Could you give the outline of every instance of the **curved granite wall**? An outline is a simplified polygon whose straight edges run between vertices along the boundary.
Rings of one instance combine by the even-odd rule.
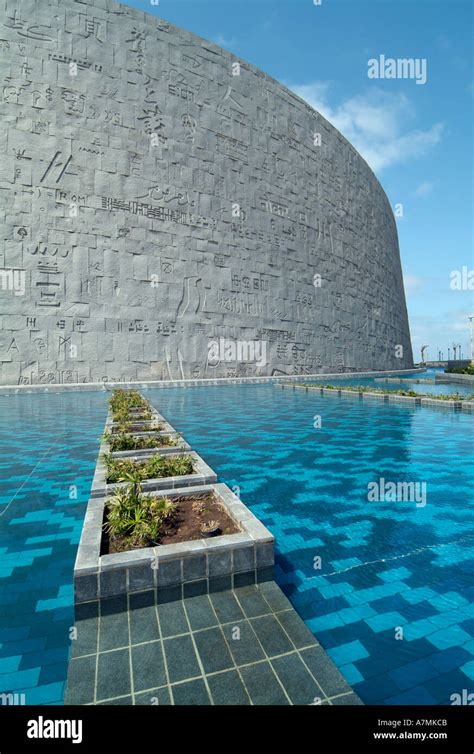
[[[351,145],[317,112],[265,74],[218,47],[161,20],[109,1],[0,0],[0,65],[4,130],[1,137],[0,200],[4,230],[0,260],[1,348],[1,384],[293,374],[412,367],[412,358],[395,223],[387,198],[370,169]]]

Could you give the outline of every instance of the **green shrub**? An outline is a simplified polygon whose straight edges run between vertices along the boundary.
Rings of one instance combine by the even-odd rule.
[[[129,434],[126,430],[122,433],[112,435],[109,433],[104,434],[103,439],[109,444],[111,452],[130,450],[138,450],[163,446],[177,446],[177,440],[169,436],[155,434],[149,437],[139,437]]]
[[[176,505],[167,498],[142,495],[140,483],[135,479],[126,488],[118,490],[114,496],[107,500],[107,509],[106,522],[104,526],[105,530],[109,535],[117,537],[128,537],[131,547],[139,547],[157,543],[162,531],[164,523],[171,518],[176,509]]]
[[[130,419],[130,409],[141,409],[147,418],[151,418],[150,403],[135,390],[126,390],[118,388],[113,390],[109,402],[110,409],[115,421],[125,421]]]
[[[163,456],[157,453],[150,458],[142,461],[137,461],[133,459],[115,459],[109,454],[104,454],[104,458],[107,468],[107,483],[113,483],[123,481],[127,475],[134,475],[138,481],[155,478],[160,478],[172,476],[181,476],[194,473],[194,467],[191,457],[185,455],[173,456]]]

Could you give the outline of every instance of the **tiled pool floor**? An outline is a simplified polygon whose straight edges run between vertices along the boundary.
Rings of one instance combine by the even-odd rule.
[[[368,403],[274,389],[271,385],[232,385],[211,387],[151,389],[146,394],[162,412],[275,535],[277,550],[276,581],[364,703],[449,704],[451,694],[474,691],[474,538],[472,417],[464,414]],[[25,704],[61,703],[67,670],[73,614],[72,579],[73,566],[105,416],[107,394],[101,392],[0,396],[0,693],[25,693]],[[379,478],[428,481],[428,505],[367,503],[367,481]],[[322,429],[314,429],[314,416],[322,417]],[[315,557],[321,557],[321,568],[315,571]],[[403,639],[396,639],[398,629],[403,628]]]
[[[328,704],[333,705],[361,704],[359,700],[275,583],[267,582],[257,585],[156,604],[153,591],[83,605],[78,609],[77,638],[73,643],[73,656],[69,668],[65,704],[211,705],[290,705]]]
[[[451,694],[474,691],[474,509],[472,504],[474,435],[472,415],[375,402],[371,403],[264,386],[233,386],[203,388],[150,390],[148,396],[200,454],[276,537],[276,581],[365,704],[450,704]],[[407,501],[368,502],[367,483],[379,480],[426,483],[426,506]]]
[[[70,629],[74,622],[72,579],[74,562],[98,450],[98,442],[106,417],[106,394],[98,392],[0,396],[0,693],[18,693],[26,704],[62,703],[70,645]]]

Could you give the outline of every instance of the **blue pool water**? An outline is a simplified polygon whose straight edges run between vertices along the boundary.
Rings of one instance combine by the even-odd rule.
[[[229,485],[237,488],[243,500],[277,537],[277,581],[365,703],[449,704],[451,694],[474,691],[474,512],[470,496],[473,486],[471,415],[455,412],[368,402],[287,390],[269,385],[232,385],[215,387],[152,389],[146,395]],[[106,410],[105,393],[78,393],[0,397],[0,553],[1,557],[0,692],[25,692],[27,703],[57,703],[62,699],[72,622],[72,570]],[[382,477],[389,481],[427,482],[427,504],[423,507],[410,502],[367,502],[367,484]],[[70,499],[70,485],[77,485],[77,499]],[[322,428],[314,429],[315,416],[321,416]]]
[[[150,390],[148,395],[228,485],[239,487],[242,499],[274,534],[277,542],[277,579],[298,611],[365,703],[449,704],[451,694],[474,689],[474,509],[471,499],[474,479],[472,417],[448,411],[373,403],[265,386],[230,386],[214,388]],[[382,477],[389,481],[427,482],[427,503],[425,508],[410,502],[385,503],[367,502],[367,484]],[[395,627],[402,627],[404,639],[395,639]],[[321,416],[322,428],[314,429],[314,416]],[[315,557],[321,557],[321,569],[315,570]]]
[[[0,396],[0,693],[23,693],[25,704],[53,704],[62,702],[70,647],[69,632],[74,623],[72,581],[73,567],[99,446],[98,441],[106,418],[106,398],[103,392]]]

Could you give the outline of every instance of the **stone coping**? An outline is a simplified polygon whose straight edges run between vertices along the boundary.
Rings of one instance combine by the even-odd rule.
[[[171,498],[213,492],[242,531],[237,533],[159,546],[144,548],[118,553],[101,555],[102,529],[107,496],[91,497],[88,504],[74,569],[75,604],[148,589],[161,589],[196,582],[205,582],[211,590],[219,578],[235,574],[249,573],[255,575],[258,570],[272,569],[274,564],[274,537],[256,517],[225,484],[214,483],[163,490],[159,493]],[[153,492],[143,493],[152,496]]]
[[[12,394],[42,392],[62,392],[71,390],[80,391],[95,391],[99,390],[110,391],[115,387],[140,389],[175,387],[186,387],[233,384],[276,383],[314,379],[344,379],[354,377],[369,377],[402,374],[415,374],[426,371],[426,368],[417,368],[412,369],[325,373],[317,373],[305,375],[285,375],[224,378],[212,378],[173,380],[135,380],[116,382],[95,382],[58,384],[54,385],[8,385],[0,386],[0,394]]]
[[[444,373],[435,375],[435,380],[437,384],[460,384],[469,385],[474,388],[474,375],[451,373]]]
[[[365,398],[381,400],[386,403],[407,403],[416,406],[424,406],[431,407],[446,408],[471,412],[474,410],[474,401],[468,401],[440,400],[419,396],[415,397],[384,393],[379,393],[368,391],[363,391],[345,390],[344,388],[330,389],[322,387],[299,385],[295,385],[281,384],[281,389],[288,388],[294,390],[315,391],[323,395],[329,395],[341,397],[346,396],[356,397],[359,399]]]

